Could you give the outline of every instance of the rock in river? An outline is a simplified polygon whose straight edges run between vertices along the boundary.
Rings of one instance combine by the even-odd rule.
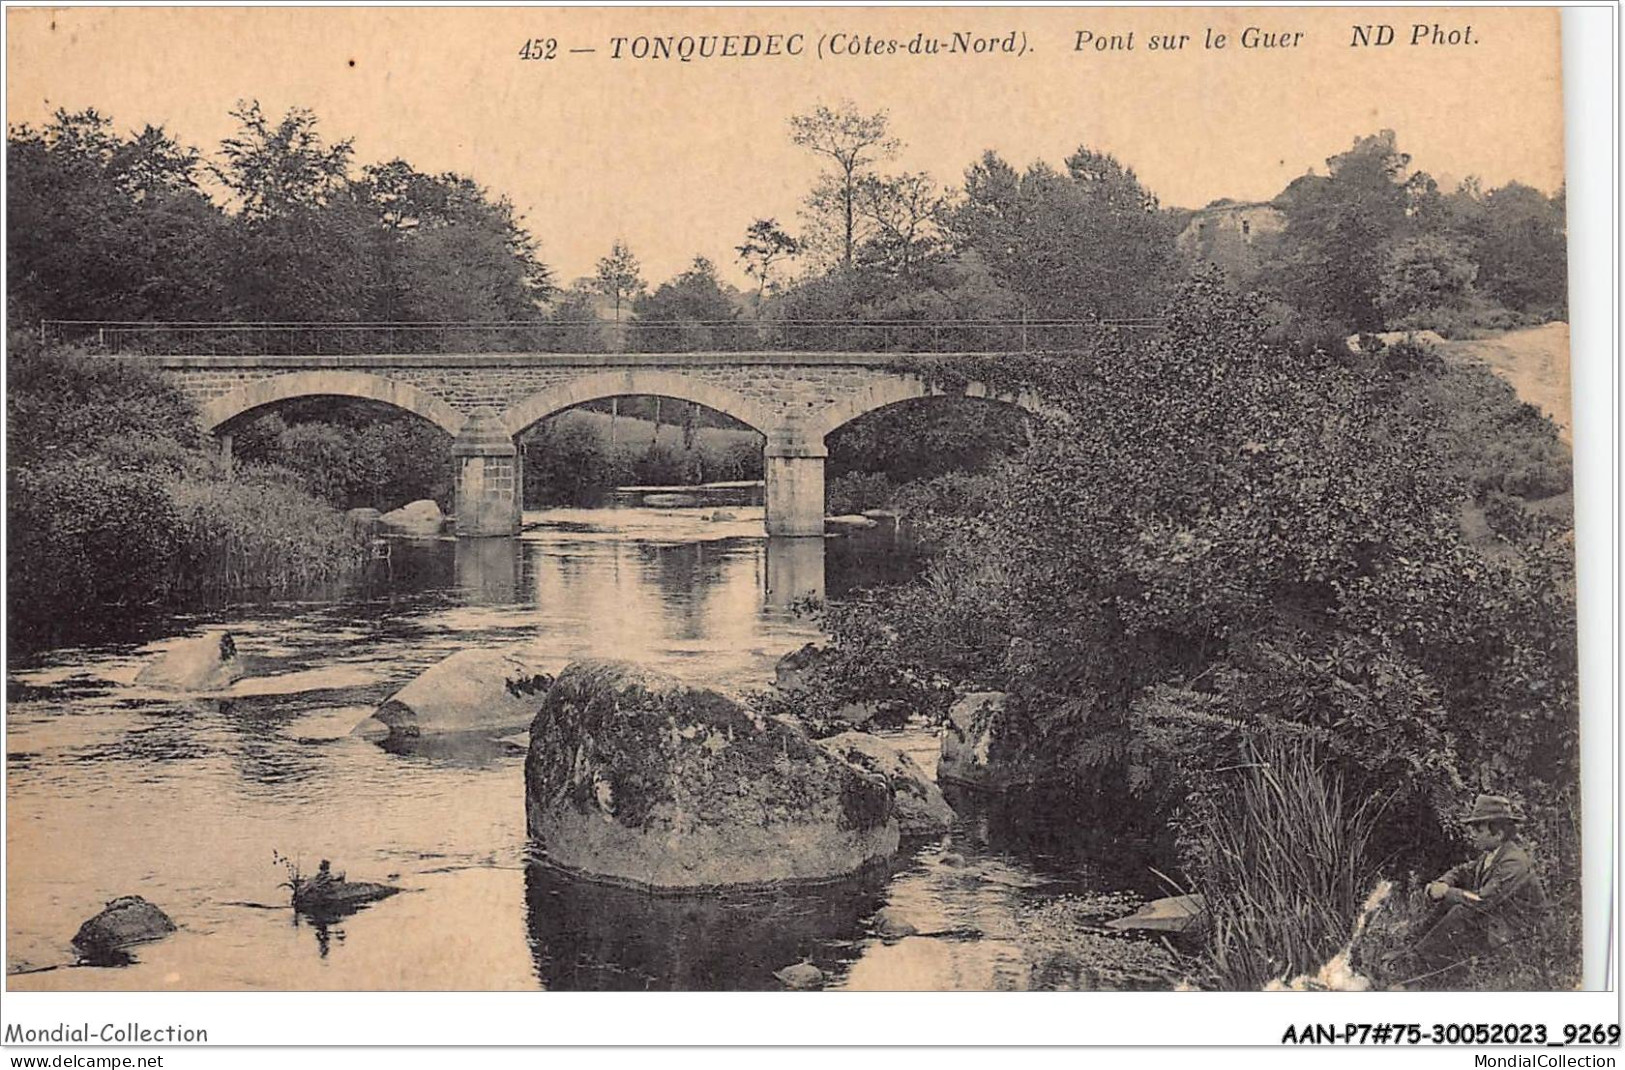
[[[468,649],[454,653],[428,669],[389,698],[357,731],[365,735],[378,722],[386,727],[390,736],[409,737],[443,733],[485,731],[526,725],[535,714],[552,679],[509,650]]]
[[[811,990],[821,988],[824,982],[823,970],[807,962],[800,962],[777,971],[773,974],[788,990]]]
[[[246,674],[246,669],[237,651],[234,637],[228,631],[210,631],[201,636],[181,640],[170,647],[141,669],[136,678],[137,684],[177,690],[202,691],[223,689]]]
[[[868,733],[849,731],[819,741],[820,745],[843,760],[884,777],[894,792],[894,808],[902,835],[928,835],[940,832],[950,827],[955,819],[955,813],[946,801],[941,790],[910,757],[884,741]]]
[[[105,961],[117,959],[120,951],[130,946],[159,939],[175,931],[176,926],[164,912],[140,896],[122,896],[108,902],[104,910],[83,923],[72,940],[73,945],[90,961]]]
[[[1016,753],[1014,747],[1000,736],[1006,712],[1006,695],[1001,692],[975,692],[963,695],[952,706],[942,731],[937,779],[983,789],[1001,790],[1018,785],[1032,784],[1038,780],[1036,760],[1032,756]]]
[[[426,499],[416,501],[384,514],[379,519],[379,523],[388,529],[408,536],[431,537],[438,535],[444,522],[445,518],[437,502]]]
[[[563,670],[532,724],[525,771],[527,831],[550,864],[589,877],[665,891],[827,880],[851,874],[897,851],[899,832],[892,814],[892,792],[884,779],[834,757],[789,722],[757,716],[730,698],[628,662],[582,661]]]

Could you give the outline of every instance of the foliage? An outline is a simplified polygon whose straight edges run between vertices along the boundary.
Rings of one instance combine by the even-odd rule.
[[[942,251],[945,241],[943,227],[948,211],[948,197],[928,174],[921,172],[889,176],[867,175],[857,183],[854,196],[854,209],[866,225],[867,235],[857,251],[864,269],[909,282],[913,282],[923,267]]]
[[[355,402],[334,405],[324,398],[281,405],[278,411],[250,419],[235,431],[233,450],[244,463],[277,467],[289,473],[290,480],[320,500],[339,508],[370,507],[388,511],[415,500],[433,499],[448,509],[453,499],[455,474],[450,435],[428,422],[386,406]]]
[[[58,349],[36,349],[27,343],[15,346],[7,399],[10,454],[7,475],[8,588],[7,609],[12,643],[25,649],[84,636],[128,615],[197,595],[289,586],[332,577],[362,559],[365,549],[340,515],[264,474],[235,477],[202,438],[191,403],[156,375],[117,362]]]
[[[1468,303],[1477,269],[1469,258],[1466,243],[1450,235],[1429,233],[1414,236],[1395,243],[1389,248],[1378,285],[1376,303],[1386,324],[1402,323],[1409,316],[1461,308]]]
[[[1472,185],[1459,192],[1462,227],[1471,242],[1479,270],[1479,285],[1490,297],[1512,310],[1560,318],[1567,315],[1567,249],[1563,192],[1549,198],[1528,186],[1514,182],[1480,196]]]
[[[895,485],[885,472],[849,472],[829,477],[826,481],[825,494],[825,510],[828,515],[848,515],[888,506],[896,489]]]
[[[1446,196],[1425,172],[1413,171],[1392,130],[1356,139],[1351,149],[1327,160],[1327,176],[1307,175],[1291,183],[1273,202],[1284,218],[1284,231],[1255,243],[1263,258],[1258,282],[1297,314],[1344,334],[1393,328],[1433,328],[1452,335],[1476,329],[1503,329],[1566,315],[1566,239],[1562,193],[1548,197],[1518,182],[1484,193],[1472,178]]]
[[[92,625],[108,605],[131,609],[158,601],[166,592],[169,569],[183,539],[182,520],[165,487],[139,473],[111,471],[98,458],[84,457],[37,467],[9,466],[7,480],[8,576],[8,616],[13,640],[25,647],[52,642]]]
[[[1203,800],[1199,814],[1201,854],[1194,862],[1208,909],[1207,961],[1215,988],[1257,991],[1270,982],[1315,974],[1350,941],[1365,898],[1378,879],[1370,848],[1374,826],[1381,816],[1378,803],[1351,799],[1341,776],[1328,771],[1313,745],[1265,737],[1247,746],[1242,766],[1232,772],[1233,782],[1217,797]]]
[[[1015,407],[999,403],[941,399],[892,406],[863,415],[830,434],[828,471],[833,478],[851,472],[884,472],[899,483],[928,479],[954,471],[980,472],[1024,443],[1026,415]]]
[[[524,451],[525,505],[594,506],[616,487],[630,485],[693,485],[706,482],[762,479],[762,454],[759,436],[729,429],[695,428],[692,436],[685,436],[682,429],[667,425],[665,433],[650,435],[648,425],[636,418],[620,417],[621,423],[638,429],[627,431],[628,438],[642,439],[641,444],[611,442],[606,419],[594,413],[571,413],[535,424],[521,440]]]
[[[206,318],[218,306],[226,216],[198,189],[199,155],[152,126],[126,138],[114,133],[111,121],[91,108],[74,114],[60,109],[43,128],[13,127],[8,132],[7,188],[9,300],[26,313],[66,319]]]
[[[1168,330],[1151,339],[1107,335],[1084,360],[1029,361],[1020,372],[1065,415],[1038,422],[1031,445],[1000,467],[970,509],[947,524],[945,550],[921,582],[831,620],[839,647],[849,631],[872,664],[862,671],[946,680],[946,686],[1010,691],[1016,745],[1051,764],[1055,778],[1094,782],[1106,775],[1174,799],[1201,786],[1190,774],[1225,763],[1235,738],[1209,731],[1182,738],[1183,752],[1157,757],[1159,741],[1130,711],[1149,688],[1167,684],[1190,689],[1221,724],[1285,725],[1316,736],[1352,798],[1398,791],[1374,837],[1383,857],[1430,858],[1447,848],[1449,818],[1464,791],[1518,783],[1538,807],[1575,777],[1575,625],[1569,541],[1556,522],[1486,547],[1462,532],[1460,507],[1469,485],[1462,458],[1487,434],[1456,408],[1439,366],[1376,354],[1296,353],[1266,341],[1269,322],[1257,301],[1235,297],[1210,277],[1189,285],[1167,314]],[[1129,781],[1127,763],[1136,754],[1169,774]],[[1539,445],[1551,428],[1529,426],[1522,439]],[[981,375],[976,361],[963,361],[960,376]]]
[[[8,468],[31,467],[52,461],[98,454],[106,441],[122,436],[156,438],[194,449],[203,445],[194,405],[177,387],[160,378],[120,362],[89,357],[76,352],[42,348],[30,338],[16,334],[11,338],[6,403]]]
[[[1021,174],[991,151],[967,171],[963,198],[947,223],[949,238],[961,255],[973,253],[999,284],[1016,296],[1024,313],[1037,318],[1113,318],[1145,316],[1162,305],[1176,270],[1172,223],[1157,212],[1157,199],[1140,185],[1134,173],[1109,156],[1082,147],[1068,160],[1065,174],[1037,162]]]
[[[111,121],[94,111],[59,112],[43,128],[13,127],[8,132],[9,267],[14,310],[30,317],[88,320],[503,320],[532,318],[550,288],[550,275],[508,200],[492,196],[465,175],[424,175],[398,159],[351,174],[352,143],[325,140],[315,114],[297,108],[274,120],[255,101],[244,101],[231,113],[239,127],[211,161],[154,126],[126,137],[115,133]],[[487,332],[444,341],[458,349],[502,342]],[[218,204],[203,184],[206,175],[220,195]]]
[[[1292,304],[1352,331],[1379,330],[1384,322],[1378,302],[1391,245],[1407,233],[1413,202],[1432,184],[1424,174],[1407,175],[1410,157],[1398,150],[1393,130],[1375,135],[1357,139],[1352,149],[1327,160],[1328,176],[1307,175],[1293,182],[1275,201],[1285,216],[1285,228],[1280,237],[1283,254],[1266,269],[1266,281]]]
[[[337,577],[364,560],[366,548],[356,529],[341,515],[293,487],[276,481],[249,478],[235,481],[178,481],[167,488],[178,516],[181,535],[175,557],[167,563],[170,596],[216,595],[255,588],[296,589]]]

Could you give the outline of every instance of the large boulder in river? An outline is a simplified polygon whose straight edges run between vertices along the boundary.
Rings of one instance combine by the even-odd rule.
[[[210,631],[201,636],[181,640],[173,644],[140,670],[136,677],[137,684],[176,690],[203,691],[222,689],[246,674],[246,669],[237,651],[234,637],[227,631]]]
[[[72,940],[73,946],[92,962],[117,958],[117,953],[130,946],[159,939],[175,931],[177,927],[164,912],[140,896],[117,897],[107,903],[105,909],[82,924]]]
[[[411,737],[435,734],[494,730],[527,725],[553,680],[510,650],[468,649],[453,654],[432,666],[391,696],[358,731],[376,721],[386,727],[390,736]]]
[[[438,504],[432,500],[425,499],[416,501],[386,513],[379,518],[379,523],[389,530],[408,536],[429,537],[438,535],[444,523],[445,518]]]
[[[977,788],[996,790],[1035,783],[1040,779],[1036,762],[1032,756],[1019,753],[1004,732],[1007,695],[1002,692],[973,692],[961,696],[952,706],[941,733],[937,779]]]
[[[755,715],[730,698],[628,662],[584,660],[563,670],[532,723],[525,771],[527,832],[550,864],[589,877],[660,890],[691,890],[833,879],[857,872],[897,851],[900,833],[892,813],[892,790],[884,779],[836,758],[787,721]]]
[[[892,789],[894,808],[901,835],[933,835],[950,827],[956,816],[940,789],[913,759],[885,741],[865,732],[848,731],[819,741],[819,745],[850,764],[884,777]]]

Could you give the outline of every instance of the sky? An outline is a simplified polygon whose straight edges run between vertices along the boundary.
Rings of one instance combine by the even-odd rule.
[[[58,108],[96,107],[124,131],[152,123],[209,153],[236,127],[228,114],[237,100],[258,100],[269,115],[309,107],[329,138],[353,137],[357,165],[402,157],[420,170],[461,172],[514,202],[561,282],[589,273],[617,238],[629,243],[651,283],[670,277],[702,254],[744,285],[734,252],[754,218],[773,217],[791,228],[820,162],[789,139],[788,117],[846,100],[868,113],[884,109],[904,148],[887,170],[926,171],[950,185],[988,148],[1020,166],[1041,159],[1058,166],[1080,144],[1111,153],[1130,166],[1166,206],[1198,207],[1220,197],[1263,201],[1361,136],[1391,127],[1416,167],[1451,181],[1477,174],[1488,188],[1517,180],[1551,192],[1563,181],[1558,13],[1544,9],[655,8],[651,9],[95,8],[7,10],[7,123],[42,122]],[[634,58],[637,38],[775,34],[801,55],[674,59]],[[1014,43],[1018,51],[950,52],[955,35]],[[1394,44],[1353,46],[1354,26],[1392,25]],[[526,41],[551,42],[554,59],[519,59]],[[1248,26],[1275,35],[1276,47],[1241,47]],[[1413,28],[1438,23],[1442,42],[1410,44]],[[910,54],[915,37],[942,42],[936,55]],[[1161,34],[1190,35],[1176,50],[1152,48]],[[1203,47],[1209,31],[1226,34],[1225,48]]]

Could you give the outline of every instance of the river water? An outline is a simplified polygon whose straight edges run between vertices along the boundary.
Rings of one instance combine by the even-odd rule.
[[[773,989],[776,969],[804,960],[821,967],[830,987],[877,990],[1135,987],[1156,984],[1117,960],[1142,958],[1149,946],[1084,925],[1080,957],[1075,909],[1096,894],[1145,885],[1143,868],[1109,850],[1083,851],[1018,805],[954,798],[962,820],[947,835],[906,845],[887,871],[826,888],[697,897],[657,897],[567,879],[526,859],[522,739],[476,737],[387,750],[350,732],[397,688],[448,654],[470,646],[514,645],[552,672],[581,656],[626,656],[728,693],[766,688],[777,658],[820,635],[791,605],[799,597],[903,579],[917,564],[883,535],[827,540],[767,540],[758,505],[722,510],[628,508],[531,512],[518,540],[399,542],[352,587],[316,600],[248,605],[160,622],[124,642],[57,650],[8,666],[7,967],[12,988],[169,990],[303,989]],[[252,673],[221,693],[187,695],[152,690],[134,682],[140,670],[177,638],[229,627]],[[135,949],[135,962],[119,967],[74,966],[70,937],[109,898],[139,893],[175,918],[177,933]],[[310,870],[325,857],[352,877],[401,884],[407,892],[319,926],[290,911],[279,854]],[[888,942],[875,934],[875,912],[886,905],[904,913],[926,935]],[[896,733],[894,741],[934,768],[936,738],[923,726]]]

